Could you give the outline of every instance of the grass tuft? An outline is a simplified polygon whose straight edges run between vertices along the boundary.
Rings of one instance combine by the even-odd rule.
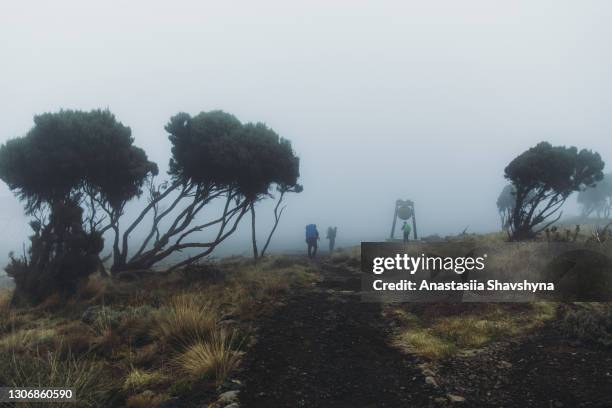
[[[123,389],[127,391],[142,391],[153,385],[161,384],[166,378],[162,373],[158,371],[154,371],[148,372],[143,370],[132,368],[126,377],[123,385]]]
[[[59,353],[50,352],[46,353],[35,352],[20,354],[12,352],[0,352],[0,383],[15,387],[42,387],[72,388],[79,401],[79,406],[104,406],[105,402],[109,401],[113,387],[110,381],[110,374],[101,363],[83,358],[76,358],[72,355],[60,357]],[[50,404],[32,403],[23,403],[22,407],[42,407],[46,406],[59,407],[73,407],[75,402],[69,402],[64,404],[55,402]]]
[[[155,336],[175,349],[182,349],[187,347],[192,344],[209,339],[217,324],[219,318],[217,308],[210,302],[203,299],[201,295],[190,293],[186,293],[172,297],[166,305],[159,310],[154,319],[153,334]]]
[[[209,378],[214,380],[217,385],[223,383],[229,374],[239,363],[241,354],[240,349],[240,344],[236,344],[236,332],[229,333],[223,330],[213,333],[208,341],[201,341],[194,344],[187,349],[184,353],[177,357],[176,362],[183,372],[193,378]]]

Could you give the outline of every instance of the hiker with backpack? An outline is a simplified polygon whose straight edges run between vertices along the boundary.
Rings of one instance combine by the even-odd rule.
[[[410,224],[407,223],[409,222],[404,221],[402,228],[403,234],[403,241],[404,243],[408,243],[409,241],[411,229]]]
[[[308,258],[315,258],[318,246],[319,234],[315,224],[310,224],[306,226],[306,242],[308,246]]]
[[[333,227],[329,226],[327,230],[327,235],[326,237],[329,241],[329,252],[332,253],[334,249],[336,236],[337,232],[337,227]]]

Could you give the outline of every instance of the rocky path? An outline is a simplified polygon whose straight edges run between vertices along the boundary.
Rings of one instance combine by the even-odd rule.
[[[320,266],[324,280],[316,287],[294,294],[285,305],[263,321],[257,334],[258,341],[245,356],[238,378],[242,385],[235,407],[291,408],[296,407],[446,407],[454,406],[477,407],[612,407],[612,353],[608,350],[595,350],[583,347],[567,348],[558,337],[545,331],[520,341],[496,344],[475,356],[454,358],[423,370],[422,362],[416,357],[401,353],[388,345],[393,323],[383,318],[379,304],[361,303],[359,295],[360,280],[357,273],[323,262]]]

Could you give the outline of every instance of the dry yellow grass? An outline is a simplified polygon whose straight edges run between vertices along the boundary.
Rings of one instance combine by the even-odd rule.
[[[4,315],[10,311],[10,305],[12,294],[11,290],[5,289],[0,289],[0,317],[4,316]]]
[[[12,331],[15,325],[16,316],[15,312],[11,306],[11,302],[12,292],[8,290],[4,289],[0,289],[0,334],[5,332]]]
[[[295,287],[312,284],[317,278],[317,272],[307,261],[287,257],[280,263],[276,257],[269,257],[257,263],[244,259],[234,259],[233,263],[224,261],[213,267],[195,268],[191,277],[180,273],[150,277],[141,281],[124,282],[120,280],[103,281],[93,277],[67,305],[59,307],[56,299],[42,307],[10,307],[10,292],[0,290],[0,383],[7,384],[28,379],[51,384],[74,382],[88,401],[108,401],[112,395],[121,395],[115,404],[133,407],[156,407],[171,396],[181,396],[189,393],[192,386],[211,386],[210,381],[221,382],[240,363],[242,332],[236,330],[249,326],[245,318],[255,318],[277,307],[285,294]],[[6,326],[8,316],[16,316],[17,324]],[[175,380],[177,372],[183,374],[186,386]],[[218,323],[222,315],[226,331],[221,331]],[[206,276],[214,268],[216,275]],[[114,375],[119,369],[125,375]]]
[[[0,353],[0,383],[10,386],[21,387],[25,386],[34,387],[73,388],[79,399],[79,406],[104,406],[112,387],[111,378],[103,363],[82,358],[76,358],[71,355],[63,356],[58,353],[51,352],[43,353],[36,350],[25,354],[9,353]],[[24,407],[68,407],[75,406],[74,402],[45,404],[38,402],[25,402],[18,405]]]
[[[208,339],[215,328],[219,318],[217,307],[209,301],[203,299],[201,295],[193,293],[185,293],[172,297],[170,301],[157,312],[154,320],[153,335],[176,349],[180,349],[186,347],[199,341]]]
[[[146,371],[134,368],[132,368],[126,377],[123,384],[123,389],[127,391],[140,391],[144,390],[153,385],[156,385],[166,380],[166,376],[162,373],[158,371]]]
[[[214,333],[209,340],[197,342],[188,348],[184,353],[177,357],[176,362],[180,369],[192,378],[213,378],[218,385],[226,379],[229,374],[239,363],[241,354],[239,349],[240,345],[236,343],[236,337],[235,332],[229,333],[223,330]]]
[[[464,313],[451,313],[447,315],[441,314],[434,316],[419,316],[409,311],[409,306],[398,307],[391,311],[395,319],[400,322],[401,329],[393,340],[393,344],[402,350],[432,359],[438,359],[445,358],[464,351],[483,347],[496,340],[518,336],[540,326],[544,321],[554,317],[557,304],[550,302],[537,302],[523,305],[487,304],[473,305]],[[459,305],[450,307],[462,307]]]

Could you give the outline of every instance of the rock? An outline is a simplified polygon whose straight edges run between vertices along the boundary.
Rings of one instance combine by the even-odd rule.
[[[431,386],[435,388],[438,388],[439,386],[436,381],[434,377],[430,376],[426,376],[425,378],[425,382],[426,384]]]
[[[218,401],[217,402],[224,404],[228,404],[236,401],[238,398],[239,391],[237,390],[230,390],[232,391],[227,391],[219,395]]]
[[[143,397],[150,399],[154,397],[155,395],[156,394],[152,391],[150,390],[146,390],[139,394]]]
[[[448,393],[450,394],[447,394],[447,398],[453,403],[461,403],[465,402],[465,398],[462,396],[452,394]]]
[[[499,368],[504,369],[511,368],[513,366],[512,363],[509,362],[504,360],[500,360],[502,361],[499,361],[498,366]]]
[[[224,327],[234,326],[238,325],[238,321],[233,319],[224,319],[226,320],[221,320],[218,324],[219,326]]]
[[[425,376],[428,376],[435,377],[435,375],[436,375],[434,371],[428,368],[426,368],[422,370],[422,374]]]

